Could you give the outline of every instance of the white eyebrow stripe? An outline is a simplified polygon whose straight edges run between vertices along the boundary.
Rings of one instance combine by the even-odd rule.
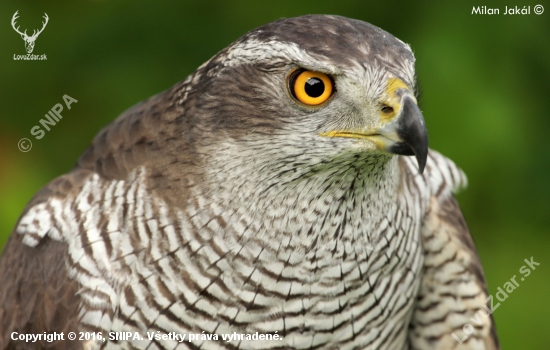
[[[297,64],[309,69],[322,71],[333,74],[340,72],[340,70],[328,61],[324,61],[321,56],[313,56],[303,49],[297,44],[293,42],[284,42],[275,40],[263,41],[254,38],[250,38],[231,47],[227,52],[223,60],[225,66],[235,66],[264,61],[273,61],[271,62],[282,61]]]
[[[367,76],[375,77],[381,74],[387,77],[399,77],[394,74],[395,70],[401,72],[398,76],[413,88],[416,84],[415,79],[414,58],[414,54],[411,59],[404,59],[396,62],[394,56],[388,55],[383,56],[379,54],[375,55],[377,63],[371,62],[365,66],[364,62],[354,61],[356,60],[347,61],[353,65],[337,66],[327,57],[320,55],[311,54],[294,42],[281,41],[273,39],[265,40],[260,40],[255,37],[250,37],[230,47],[224,55],[219,58],[225,67],[231,67],[262,62],[295,64],[303,68],[320,71],[328,74],[337,75],[346,72],[346,74],[360,76],[366,74],[365,70],[372,71]],[[359,50],[365,53],[365,58],[369,57],[370,45],[363,45]],[[412,53],[410,46],[397,39],[406,49]],[[380,64],[385,66],[386,73],[380,70]]]

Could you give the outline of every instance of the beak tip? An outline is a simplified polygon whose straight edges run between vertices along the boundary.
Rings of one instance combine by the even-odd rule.
[[[419,174],[423,174],[426,165],[427,157],[427,153],[426,151],[426,155],[419,155],[421,154],[416,155],[416,159],[418,164],[419,172]]]

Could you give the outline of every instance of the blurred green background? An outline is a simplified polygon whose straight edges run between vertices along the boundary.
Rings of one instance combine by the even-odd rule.
[[[130,1],[51,1],[38,4],[24,1],[3,0],[0,9],[0,248],[4,244],[26,203],[38,189],[57,176],[68,171],[99,129],[132,105],[175,84],[220,50],[249,30],[276,19],[311,13],[337,14],[367,21],[381,27],[411,45],[417,57],[417,71],[422,92],[421,105],[429,130],[431,147],[453,159],[469,176],[469,188],[458,196],[484,265],[491,295],[514,276],[530,257],[541,264],[494,312],[503,349],[548,349],[550,330],[548,322],[550,282],[548,250],[550,239],[550,2],[455,2],[339,1],[173,1],[140,2]],[[37,40],[33,54],[47,54],[47,61],[14,61],[13,54],[25,54],[24,41],[11,29],[10,20],[17,9],[20,15],[18,23],[22,28],[39,28],[45,11],[51,20]],[[63,119],[39,141],[29,131],[56,103],[61,103],[65,93],[79,101],[62,112]],[[502,15],[506,6],[531,6],[531,15]],[[500,15],[472,15],[472,6],[500,8]],[[31,151],[24,153],[18,150],[18,140],[25,137],[34,142]],[[545,5],[547,11],[540,15],[532,13],[537,3]]]

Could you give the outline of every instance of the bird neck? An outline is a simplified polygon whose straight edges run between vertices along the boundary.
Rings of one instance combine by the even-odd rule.
[[[295,249],[307,251],[318,246],[333,246],[339,242],[369,244],[380,239],[381,232],[380,227],[390,211],[395,210],[400,182],[397,157],[381,153],[348,152],[336,157],[323,157],[318,154],[298,153],[293,155],[283,152],[264,155],[251,152],[247,156],[233,157],[223,157],[226,161],[215,161],[208,165],[200,193],[195,193],[202,203],[225,222],[224,236],[235,242],[249,241],[269,242],[270,246],[277,247],[282,244],[293,245]],[[227,159],[246,159],[248,163],[237,163]]]

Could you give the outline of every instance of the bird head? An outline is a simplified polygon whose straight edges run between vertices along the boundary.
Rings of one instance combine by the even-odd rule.
[[[428,140],[426,126],[415,95],[414,55],[408,45],[379,28],[364,22],[337,16],[311,15],[276,21],[249,32],[201,67],[195,75],[196,107],[201,109],[201,127],[209,129],[219,139],[230,140],[254,148],[270,149],[272,157],[285,157],[305,151],[313,155],[335,157],[344,154],[376,155],[380,159],[389,159],[394,155],[415,155],[420,173],[424,169],[428,151]]]

